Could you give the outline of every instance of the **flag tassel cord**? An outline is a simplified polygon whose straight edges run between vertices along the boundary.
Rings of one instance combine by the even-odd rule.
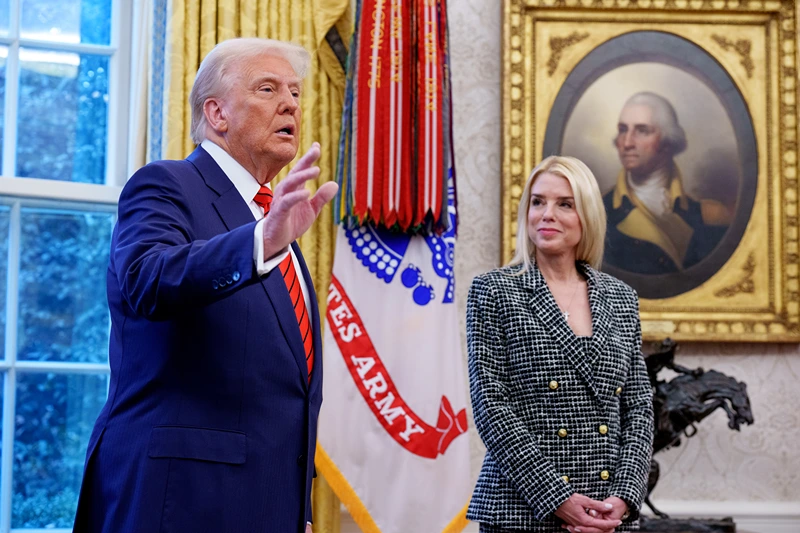
[[[321,445],[317,443],[315,464],[336,495],[345,506],[351,516],[363,533],[381,533],[381,532],[371,515],[350,484]],[[466,516],[468,503],[461,510],[442,531],[442,533],[460,533],[469,523]]]

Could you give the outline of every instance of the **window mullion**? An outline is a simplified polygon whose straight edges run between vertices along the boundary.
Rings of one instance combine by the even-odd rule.
[[[81,363],[53,361],[17,361],[14,366],[15,370],[23,372],[49,373],[68,374],[101,374],[110,372],[109,365],[101,363]]]
[[[76,43],[62,43],[62,42],[20,38],[18,41],[22,47],[29,49],[38,49],[52,51],[65,52],[79,54],[89,54],[106,56],[110,56],[116,54],[116,49],[112,47],[104,45],[99,45]]]
[[[21,218],[21,204],[18,200],[12,206],[10,214],[9,245],[8,261],[6,315],[5,362],[9,367],[5,375],[4,384],[2,424],[2,452],[0,456],[0,533],[10,532],[11,520],[12,498],[13,451],[14,445],[16,397],[16,372],[15,368],[17,347],[18,297],[20,256]]]
[[[19,43],[15,40],[9,47],[6,68],[6,80],[4,109],[5,121],[3,136],[3,158],[2,175],[10,177],[15,176],[16,172],[17,111],[18,107],[19,81]]]
[[[18,197],[28,199],[49,199],[67,202],[79,202],[116,205],[122,188],[104,185],[58,181],[36,178],[8,178],[0,177],[0,197]]]
[[[73,533],[72,529],[65,528],[55,529],[49,529],[45,528],[37,529],[21,528],[23,529],[12,529],[10,533]]]
[[[129,21],[133,19],[132,5],[127,3],[123,6],[115,1],[112,5],[112,21],[111,42],[118,52],[109,58],[109,80],[108,133],[107,138],[106,185],[124,185],[126,179],[127,161],[126,152],[128,144],[126,135],[113,135],[112,132],[127,131],[126,126],[130,104],[130,83],[131,33],[132,29],[130,24],[122,24],[123,20]]]
[[[12,491],[14,431],[16,384],[16,371],[12,366],[5,374],[4,385],[2,452],[0,470],[0,517],[0,532],[5,533],[9,532],[11,527]]]

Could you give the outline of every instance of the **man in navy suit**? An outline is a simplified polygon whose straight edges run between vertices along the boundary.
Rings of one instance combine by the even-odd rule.
[[[337,193],[336,183],[325,183],[312,198],[303,185],[318,176],[319,145],[315,143],[273,191],[266,185],[296,156],[301,125],[300,92],[309,61],[308,53],[297,45],[262,39],[236,39],[220,43],[201,63],[191,95],[193,140],[201,145],[184,161],[159,161],[141,168],[129,181],[120,196],[118,221],[113,234],[107,284],[111,321],[109,396],[90,438],[75,526],[75,532],[142,533],[170,532],[295,533],[311,530],[310,496],[322,385],[320,317],[310,276],[295,240],[308,230],[322,208]]]

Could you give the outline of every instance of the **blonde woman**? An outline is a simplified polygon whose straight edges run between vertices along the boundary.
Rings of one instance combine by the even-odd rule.
[[[607,222],[601,195],[593,173],[575,158],[550,156],[533,170],[524,189],[519,207],[517,253],[509,265],[474,278],[468,297],[467,315],[470,385],[476,425],[487,451],[467,516],[481,523],[480,532],[498,533],[507,531],[601,533],[637,530],[638,511],[646,493],[652,446],[653,416],[651,391],[642,354],[637,294],[627,284],[599,271]]]

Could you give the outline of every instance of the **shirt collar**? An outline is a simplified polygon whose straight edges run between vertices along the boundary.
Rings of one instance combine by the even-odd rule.
[[[676,200],[680,198],[680,203],[681,209],[688,210],[688,197],[685,193],[682,186],[682,177],[680,171],[677,166],[673,164],[672,166],[671,179],[669,187],[671,203],[674,206]],[[625,196],[632,198],[627,182],[627,173],[624,169],[618,174],[616,186],[614,190],[613,201],[612,205],[614,209],[619,209]]]
[[[230,180],[247,204],[251,202],[259,190],[261,186],[253,176],[225,150],[209,139],[205,139],[200,145],[215,161]]]

